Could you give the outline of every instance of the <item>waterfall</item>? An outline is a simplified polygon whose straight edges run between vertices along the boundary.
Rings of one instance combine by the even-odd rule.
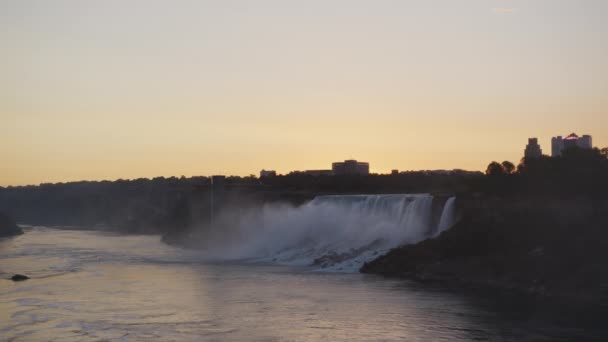
[[[455,223],[456,218],[455,207],[454,202],[455,204],[455,197],[450,197],[446,202],[443,209],[439,222],[437,231],[436,236],[440,234],[444,231],[452,227]]]
[[[425,194],[393,194],[389,195],[348,195],[318,196],[311,201],[299,207],[284,205],[266,205],[260,210],[252,210],[246,213],[231,211],[217,217],[214,231],[221,232],[222,236],[207,237],[214,252],[213,256],[223,259],[240,259],[296,265],[314,265],[319,268],[338,271],[356,271],[365,262],[373,259],[399,245],[416,243],[433,236],[438,227],[433,227],[432,212],[433,195]]]

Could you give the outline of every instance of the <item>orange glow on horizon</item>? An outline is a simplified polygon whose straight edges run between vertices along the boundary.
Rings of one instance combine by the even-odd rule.
[[[573,132],[592,135],[594,146],[608,147],[608,23],[605,19],[608,2],[590,2],[583,5],[564,0],[512,1],[494,6],[479,0],[437,3],[424,0],[359,2],[328,2],[315,0],[297,4],[269,0],[263,5],[238,0],[231,5],[206,1],[172,4],[161,2],[107,1],[84,4],[78,1],[60,0],[53,2],[11,2],[0,4],[3,61],[0,65],[0,186],[88,180],[105,180],[222,174],[245,176],[268,168],[284,174],[294,170],[329,169],[332,162],[351,158],[370,163],[371,172],[388,173],[392,170],[451,169],[484,170],[489,162],[509,160],[517,165],[529,137],[538,137],[544,154],[550,154],[550,137]]]

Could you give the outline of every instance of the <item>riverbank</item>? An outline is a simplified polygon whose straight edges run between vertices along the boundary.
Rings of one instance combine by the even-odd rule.
[[[605,268],[605,261],[608,256],[608,232],[605,228],[608,221],[608,203],[584,198],[485,198],[461,198],[458,203],[461,219],[456,225],[436,238],[413,245],[399,247],[363,266],[360,272],[427,281],[450,283],[469,287],[492,288],[521,292],[543,297],[562,298],[567,300],[596,302],[608,300],[608,273]]]

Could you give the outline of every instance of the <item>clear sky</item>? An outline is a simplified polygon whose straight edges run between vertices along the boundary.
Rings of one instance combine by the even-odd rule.
[[[370,162],[372,171],[459,168],[481,170],[492,160],[520,160],[528,137],[538,137],[545,153],[550,154],[550,136],[574,132],[593,135],[595,145],[608,147],[608,0],[321,0],[163,1],[143,0],[55,1],[0,0],[0,185],[163,176],[227,174],[248,175],[265,168],[283,173],[292,170],[329,168],[332,161],[353,158]]]

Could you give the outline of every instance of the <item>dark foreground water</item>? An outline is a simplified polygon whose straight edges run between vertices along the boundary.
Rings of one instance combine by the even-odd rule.
[[[215,341],[372,341],[380,340],[435,341],[481,340],[554,341],[608,340],[605,316],[584,310],[576,313],[561,306],[545,307],[534,303],[501,296],[464,294],[435,287],[431,288],[414,283],[358,274],[320,273],[309,269],[266,265],[208,263],[199,254],[162,244],[157,236],[126,236],[86,231],[73,231],[33,228],[17,238],[0,240],[0,299],[0,340],[17,341],[98,341],[102,340]],[[25,273],[33,279],[16,283],[6,279],[15,273]]]

